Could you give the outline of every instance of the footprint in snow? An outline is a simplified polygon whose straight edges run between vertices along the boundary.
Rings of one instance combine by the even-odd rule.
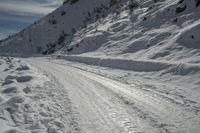
[[[7,68],[3,70],[5,71],[4,72],[8,71],[9,70],[11,69]]]
[[[40,115],[43,117],[49,117],[48,113],[44,112],[40,112]]]
[[[14,65],[13,64],[9,64],[8,68],[11,69],[15,68],[14,67]]]
[[[23,89],[23,92],[26,93],[26,94],[31,92],[31,89],[28,87],[27,87]]]
[[[5,80],[9,80],[16,79],[18,77],[16,76],[8,75],[5,79]]]
[[[28,81],[32,80],[33,77],[31,76],[20,76],[22,77],[18,77],[16,78],[17,82],[23,83],[24,82],[30,82]]]
[[[18,91],[19,90],[15,87],[10,87],[5,89],[1,92],[3,93],[7,93],[5,94],[10,93],[17,93]]]
[[[6,133],[21,133],[23,132],[15,129],[8,129],[10,130],[3,132]]]
[[[48,129],[48,133],[59,133],[59,131],[54,127],[49,127]]]
[[[12,98],[7,101],[7,104],[12,105],[16,103],[23,103],[25,100],[25,98],[20,96],[16,96]]]
[[[0,94],[0,102],[1,104],[4,100],[2,96]]]
[[[8,85],[14,82],[14,81],[12,80],[17,78],[17,76],[13,76],[9,75],[5,78],[5,81],[1,84],[4,85]]]
[[[7,57],[4,59],[8,65],[9,64],[11,63],[13,58]]]
[[[29,70],[30,68],[29,67],[25,65],[21,65],[21,66],[16,69],[16,70],[21,71]]]
[[[2,84],[2,86],[12,84],[14,81],[10,79],[6,79]]]
[[[13,69],[14,67],[12,64],[7,67],[9,68],[5,68],[4,71],[5,72]]]
[[[61,121],[55,120],[54,123],[59,129],[60,127],[60,129],[65,127],[63,123]]]
[[[10,112],[8,113],[12,114],[18,110],[19,106],[19,104],[22,104],[25,100],[25,98],[20,96],[16,96],[11,98],[5,103],[6,107],[7,108],[5,108],[7,112]]]

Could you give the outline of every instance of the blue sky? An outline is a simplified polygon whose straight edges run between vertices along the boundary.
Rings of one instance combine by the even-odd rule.
[[[51,12],[61,5],[63,0],[0,0],[0,39],[6,38],[9,35],[11,35],[17,32],[18,32],[43,16]]]

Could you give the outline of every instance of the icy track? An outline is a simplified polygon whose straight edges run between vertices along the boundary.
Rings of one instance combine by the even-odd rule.
[[[32,84],[41,84],[34,87],[28,87],[32,89],[22,90],[26,93],[8,101],[1,105],[0,129],[8,129],[12,126],[12,130],[5,130],[5,133],[16,133],[20,132],[33,133],[70,133],[68,132],[77,133],[175,133],[179,132],[184,133],[190,132],[195,133],[200,133],[200,113],[199,115],[200,107],[198,101],[191,100],[192,97],[187,96],[186,93],[177,93],[175,89],[173,92],[177,95],[172,95],[172,92],[167,92],[170,88],[174,88],[168,84],[165,89],[162,89],[161,83],[152,81],[152,85],[147,86],[144,85],[148,83],[144,80],[130,84],[126,84],[110,78],[108,76],[96,73],[101,70],[90,69],[85,66],[87,65],[69,62],[61,63],[55,60],[44,58],[29,58],[25,59],[21,59],[32,67],[23,67],[23,71],[27,74],[29,73],[24,69],[27,68],[35,70],[35,75],[31,82]],[[6,91],[8,96],[3,98],[12,97],[19,93],[15,92],[11,94],[8,90],[1,91],[2,96]],[[3,110],[5,106],[10,106],[10,110]],[[14,108],[13,105],[18,105],[19,107]],[[16,89],[9,91],[18,91]],[[9,121],[8,116],[11,116]],[[21,72],[17,74],[24,74]],[[20,107],[22,105],[26,107]]]
[[[161,92],[156,93],[143,91],[144,90],[138,88],[137,84],[130,86],[108,78],[89,72],[58,63],[54,63],[47,60],[35,60],[29,60],[30,64],[34,65],[46,72],[47,74],[51,75],[68,91],[69,99],[71,100],[71,104],[72,108],[76,111],[76,117],[75,119],[78,132],[95,133],[125,133],[144,132],[153,133],[160,132],[164,133],[175,132],[199,132],[200,128],[199,126],[200,122],[199,107],[195,106],[195,102],[185,99],[183,101],[178,99],[173,99],[170,95],[166,96]]]

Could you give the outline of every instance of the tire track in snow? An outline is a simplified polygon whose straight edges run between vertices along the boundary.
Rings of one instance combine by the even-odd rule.
[[[195,113],[195,115],[199,115],[200,109],[200,105],[196,102],[192,100],[189,99],[185,96],[179,92],[167,92],[156,89],[157,86],[146,84],[137,80],[135,84],[138,86],[133,89],[135,89],[144,91],[144,93],[149,93],[150,95],[154,95],[158,96],[158,97],[166,100],[172,104],[176,105],[174,106],[179,106],[185,110],[190,111]],[[79,69],[80,70],[91,73],[108,78],[113,80],[113,78],[111,78],[105,75],[101,74],[97,72],[82,68],[81,68],[70,63],[67,63],[67,65],[68,66]],[[114,77],[114,80],[119,82],[122,83],[119,79],[115,79]],[[168,89],[163,84],[161,85],[165,87],[165,91],[166,90]],[[62,65],[66,65],[66,64],[60,63],[57,64]],[[50,61],[48,62],[56,63],[58,62]]]
[[[78,111],[81,111],[82,115],[90,114],[95,116],[93,117],[87,115],[86,117],[82,116],[82,122],[87,118],[87,124],[80,124],[80,126],[86,126],[85,128],[87,132],[93,132],[91,131],[101,132],[100,127],[106,129],[103,131],[112,132],[118,132],[122,131],[127,132],[164,132],[166,133],[171,132],[182,131],[189,127],[193,130],[195,130],[195,119],[194,113],[188,110],[184,110],[183,107],[164,97],[156,94],[152,92],[146,92],[143,90],[138,89],[139,86],[135,88],[118,82],[92,73],[81,70],[76,69],[68,66],[60,65],[46,61],[39,61],[40,65],[46,65],[46,67],[51,66],[49,73],[51,70],[54,74],[58,74],[56,78],[60,78],[61,82],[65,84],[66,89],[71,91],[71,95],[74,96],[75,101]],[[197,113],[196,117],[200,116]],[[102,123],[107,124],[102,126]],[[76,100],[79,98],[78,103]],[[52,71],[58,71],[55,73]],[[60,73],[61,77],[58,77]],[[191,128],[189,124],[192,124]],[[99,125],[99,130],[97,130]],[[113,130],[118,128],[118,130]]]
[[[37,68],[37,69],[51,80],[51,83],[46,84],[46,86],[52,87],[56,87],[59,95],[55,94],[51,94],[52,96],[53,101],[59,100],[59,104],[58,102],[55,107],[54,104],[51,105],[54,110],[54,115],[58,115],[63,121],[62,121],[65,127],[65,129],[63,129],[63,132],[83,133],[85,133],[80,127],[78,121],[79,114],[75,111],[75,109],[71,104],[71,102],[68,96],[68,91],[66,94],[66,90],[65,90],[63,85],[57,80],[55,76],[54,76],[50,73],[46,71],[39,66],[35,64],[30,62],[30,64]],[[55,126],[61,126],[61,127],[63,126],[58,123],[54,123],[57,125]],[[57,111],[61,108],[62,112]],[[48,95],[48,92],[45,94]],[[47,131],[50,132],[52,131]],[[54,91],[53,93],[55,93]],[[59,106],[59,109],[58,108]]]
[[[81,118],[83,121],[79,124],[85,132],[99,132],[99,133],[103,132],[112,133],[131,132],[131,133],[144,131],[145,132],[149,130],[153,132],[159,131],[153,127],[150,126],[140,122],[143,125],[138,125],[139,121],[137,114],[133,114],[129,113],[129,108],[127,111],[127,107],[117,98],[111,93],[107,93],[109,92],[104,89],[105,86],[99,85],[95,83],[89,79],[79,74],[74,71],[70,72],[71,71],[67,69],[69,68],[64,68],[59,65],[55,65],[55,66],[51,63],[44,62],[46,63],[37,62],[36,64],[42,63],[39,66],[43,65],[43,68],[51,68],[47,71],[56,72],[53,74],[55,74],[59,75],[64,74],[62,78],[70,76],[70,77],[63,80],[63,81],[67,82],[66,86],[65,86],[68,91],[70,92],[71,90],[71,96],[72,102],[75,98],[74,102],[80,114],[82,114]],[[63,83],[60,79],[56,79]],[[104,91],[99,92],[99,89]],[[68,79],[70,81],[65,81]]]

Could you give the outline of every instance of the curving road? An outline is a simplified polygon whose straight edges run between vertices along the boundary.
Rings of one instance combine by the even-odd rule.
[[[71,105],[77,113],[76,120],[80,129],[79,132],[94,133],[136,133],[140,132],[155,133],[184,132],[191,132],[191,131],[195,133],[200,131],[199,125],[200,121],[200,116],[198,112],[198,107],[192,109],[192,102],[187,106],[184,102],[173,98],[162,93],[155,93],[152,91],[145,91],[139,87],[135,83],[135,86],[130,86],[108,78],[92,73],[75,68],[69,66],[51,62],[48,59],[28,59],[29,63],[40,68],[48,74],[56,78],[60,84],[66,88],[69,94],[69,98],[71,101]]]

